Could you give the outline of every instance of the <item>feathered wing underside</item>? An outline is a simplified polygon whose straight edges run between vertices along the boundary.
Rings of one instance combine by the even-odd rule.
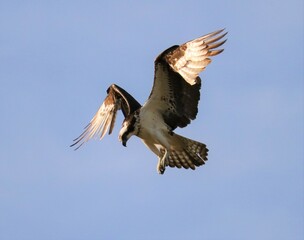
[[[225,43],[227,41],[221,39],[228,33],[223,33],[224,29],[204,35],[201,37],[188,42],[180,46],[174,50],[166,54],[165,58],[171,67],[183,77],[189,84],[193,85],[197,83],[197,78],[200,72],[204,70],[207,65],[211,63],[210,57],[215,56],[221,53],[224,49],[216,49]]]
[[[76,149],[77,149],[90,139],[98,136],[101,140],[105,135],[108,130],[110,135],[114,127],[117,113],[118,110],[122,110],[125,117],[132,113],[136,110],[142,106],[130,95],[130,94],[120,87],[113,84],[108,88],[107,92],[108,94],[104,101],[90,122],[85,128],[82,134],[78,138],[74,139],[74,143],[70,147],[77,146]]]
[[[173,130],[177,127],[184,127],[188,125],[190,121],[195,119],[198,111],[198,104],[200,97],[201,80],[198,75],[202,72],[211,61],[210,57],[217,55],[223,51],[223,49],[215,49],[225,43],[226,40],[220,41],[227,33],[221,34],[224,30],[219,30],[188,42],[179,46],[174,46],[166,50],[157,57],[155,61],[155,69],[154,84],[149,98],[143,108],[148,108],[152,111],[155,110],[162,113],[165,123]]]

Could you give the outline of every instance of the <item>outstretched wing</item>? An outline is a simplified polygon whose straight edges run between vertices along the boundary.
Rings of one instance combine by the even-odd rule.
[[[77,149],[90,139],[97,136],[102,139],[108,130],[111,135],[115,122],[116,116],[118,110],[122,110],[125,117],[132,113],[136,110],[142,106],[130,95],[130,94],[120,87],[114,84],[107,89],[107,96],[97,112],[90,122],[85,128],[82,134],[77,138],[73,140],[74,142],[71,147],[77,146],[75,150]]]
[[[190,121],[195,119],[198,111],[197,107],[200,97],[201,80],[198,75],[202,72],[211,61],[210,57],[220,54],[224,49],[215,49],[224,44],[227,40],[220,40],[228,33],[223,33],[224,29],[207,34],[179,46],[174,46],[166,50],[157,57],[155,61],[155,69],[154,84],[149,98],[143,108],[148,108],[152,111],[157,111],[161,112],[167,125],[173,130],[177,127],[184,127],[188,125]]]

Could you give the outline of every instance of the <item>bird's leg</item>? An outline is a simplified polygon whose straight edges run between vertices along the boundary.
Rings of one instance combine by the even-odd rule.
[[[160,155],[159,158],[157,166],[157,170],[159,174],[163,174],[165,172],[166,162],[169,155],[169,154],[166,148],[164,150],[164,154]]]

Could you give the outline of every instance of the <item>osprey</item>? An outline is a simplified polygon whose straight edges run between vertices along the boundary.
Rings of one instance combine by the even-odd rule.
[[[114,125],[118,109],[122,111],[125,118],[119,133],[119,139],[125,147],[129,138],[134,135],[140,138],[149,149],[158,156],[157,171],[163,175],[166,166],[181,168],[189,168],[193,169],[204,164],[207,160],[208,150],[205,144],[187,138],[172,132],[178,127],[182,128],[187,126],[191,120],[195,120],[198,110],[198,104],[200,97],[201,80],[198,75],[202,71],[211,63],[210,57],[220,54],[224,49],[216,49],[227,41],[222,39],[227,33],[223,33],[224,29],[222,29],[185,43],[179,46],[175,45],[162,52],[155,60],[155,67],[154,82],[152,90],[148,99],[143,106],[126,91],[117,85],[113,84],[107,89],[107,96],[95,115],[79,137],[75,139],[71,147],[76,146],[76,150],[84,143],[97,135],[101,140],[108,130],[111,135]]]

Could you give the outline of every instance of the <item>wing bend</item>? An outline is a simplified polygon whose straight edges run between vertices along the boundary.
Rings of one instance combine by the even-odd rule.
[[[165,59],[175,72],[177,72],[191,85],[196,84],[199,73],[202,72],[211,61],[210,57],[215,56],[219,54],[225,50],[223,49],[215,49],[223,45],[227,40],[218,41],[226,36],[227,32],[222,34],[221,34],[225,29],[221,29],[185,43],[181,45],[177,48],[165,55]]]
[[[104,101],[90,122],[85,128],[83,132],[80,136],[73,140],[74,142],[70,147],[76,146],[75,151],[80,147],[86,142],[90,139],[98,136],[100,140],[101,140],[109,129],[109,134],[111,134],[114,127],[116,116],[118,110],[122,110],[125,117],[127,116],[142,106],[126,91],[120,87],[114,84],[112,84],[107,90],[108,94]]]

